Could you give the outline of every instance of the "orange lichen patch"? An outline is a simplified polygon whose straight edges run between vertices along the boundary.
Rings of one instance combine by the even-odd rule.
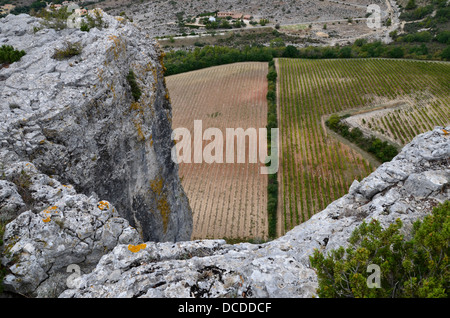
[[[50,207],[44,210],[43,213],[47,213],[46,214],[54,212],[52,213],[58,213],[58,211],[55,211],[59,208],[57,206],[54,206]]]
[[[134,245],[130,245],[132,244],[128,245],[128,250],[129,250],[134,253],[136,253],[140,251],[141,250],[146,248],[146,244]]]
[[[41,221],[45,222],[43,223],[47,223],[50,222],[51,218],[50,220],[50,216],[49,216]]]
[[[109,202],[105,201],[100,201],[98,204],[98,208],[103,211],[103,210],[108,209],[109,209],[109,206],[110,208]]]
[[[444,135],[449,135],[450,133],[450,132],[445,129],[441,130],[443,131]]]

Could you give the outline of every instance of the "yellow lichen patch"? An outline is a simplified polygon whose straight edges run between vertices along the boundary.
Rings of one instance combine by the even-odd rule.
[[[142,107],[141,103],[137,102],[132,102],[130,106],[130,111],[135,111],[139,112],[139,114],[143,115],[144,113],[143,107]]]
[[[117,60],[122,52],[125,52],[126,48],[126,45],[124,41],[120,38],[114,35],[110,35],[108,38],[109,40],[114,42],[114,45],[108,50],[111,51],[111,49],[114,55],[116,61]]]
[[[161,195],[163,187],[163,181],[162,177],[159,177],[150,182],[150,186],[154,193],[158,195]]]
[[[164,232],[166,232],[168,227],[170,212],[171,212],[170,207],[167,201],[167,194],[163,192],[163,186],[164,186],[162,177],[159,177],[154,180],[150,182],[150,186],[153,192],[156,194],[157,198],[157,208],[161,215],[162,219]]]
[[[128,250],[129,250],[134,253],[136,253],[140,251],[141,250],[146,248],[146,244],[134,245],[130,245],[132,244],[128,245]]]
[[[109,209],[109,206],[110,208],[109,202],[105,201],[100,201],[98,204],[98,208],[103,211],[103,210],[108,209]]]

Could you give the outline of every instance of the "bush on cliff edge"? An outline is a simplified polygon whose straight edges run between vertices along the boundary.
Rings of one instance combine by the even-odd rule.
[[[326,298],[351,298],[355,297],[382,298],[446,298],[450,296],[449,290],[450,272],[448,255],[450,238],[450,200],[433,209],[432,214],[425,217],[423,221],[415,221],[413,228],[413,239],[406,241],[399,231],[403,223],[399,220],[384,230],[377,220],[373,220],[368,224],[364,222],[353,232],[347,249],[341,248],[331,251],[326,258],[318,249],[310,258],[311,264],[315,269],[318,275],[319,287],[317,291],[319,297]],[[372,263],[380,267],[380,284],[378,288],[369,285],[368,268]]]

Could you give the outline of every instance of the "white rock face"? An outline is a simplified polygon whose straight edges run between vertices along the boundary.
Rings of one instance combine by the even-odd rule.
[[[157,43],[137,27],[121,19],[102,13],[106,27],[100,30],[95,28],[85,33],[77,29],[66,29],[59,31],[44,28],[36,32],[42,26],[39,19],[25,15],[10,15],[0,21],[0,45],[10,45],[27,53],[20,60],[0,70],[0,168],[6,169],[11,163],[26,161],[32,163],[41,173],[53,176],[64,184],[71,184],[78,192],[89,196],[93,193],[113,204],[122,216],[138,229],[144,240],[156,241],[176,241],[189,240],[192,232],[192,212],[178,176],[178,166],[171,161],[172,140],[171,107],[163,76],[162,53]],[[63,60],[53,58],[56,49],[65,49],[65,43],[80,43],[82,53]],[[138,101],[134,100],[127,76],[131,70],[142,93]],[[11,204],[21,206],[19,198],[11,199],[8,206],[0,206],[1,211],[11,214]],[[0,196],[15,196],[13,187],[8,187],[8,193],[0,189]]]
[[[416,220],[424,217],[438,204],[450,199],[450,136],[445,134],[442,128],[437,127],[434,131],[417,136],[393,161],[384,164],[362,181],[353,183],[348,194],[331,204],[324,210],[278,239],[265,244],[256,245],[248,244],[228,245],[223,241],[206,241],[186,242],[175,244],[149,243],[139,251],[131,251],[124,245],[118,245],[110,254],[104,255],[93,272],[75,279],[75,288],[66,290],[59,297],[282,297],[313,297],[318,286],[315,272],[310,268],[309,257],[315,249],[326,252],[345,245],[353,230],[365,220],[377,219],[386,227],[398,218],[404,223],[402,230],[407,234]]]

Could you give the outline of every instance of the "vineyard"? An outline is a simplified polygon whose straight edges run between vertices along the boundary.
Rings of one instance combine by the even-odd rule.
[[[323,116],[337,113],[357,113],[358,108],[367,110],[349,118],[350,123],[363,129],[380,134],[402,145],[410,141],[415,135],[450,122],[450,63],[377,59],[350,59],[324,60],[278,59],[277,64],[279,82],[278,95],[281,144],[279,177],[278,234],[282,235],[296,225],[305,221],[335,200],[347,193],[350,186],[354,180],[361,180],[375,169],[366,156],[350,145],[339,142],[334,138],[327,134],[323,124]]]
[[[238,240],[255,239],[266,239],[268,234],[267,205],[267,175],[260,174],[261,163],[231,163],[195,163],[192,159],[192,163],[180,163],[180,177],[193,212],[194,226],[192,239],[223,238]],[[166,77],[173,110],[173,129],[186,128],[192,133],[194,129],[194,120],[201,120],[203,132],[209,128],[218,128],[224,133],[224,144],[226,144],[225,128],[264,128],[267,124],[267,83],[268,63],[251,62],[225,65]],[[203,148],[209,142],[203,141]]]

